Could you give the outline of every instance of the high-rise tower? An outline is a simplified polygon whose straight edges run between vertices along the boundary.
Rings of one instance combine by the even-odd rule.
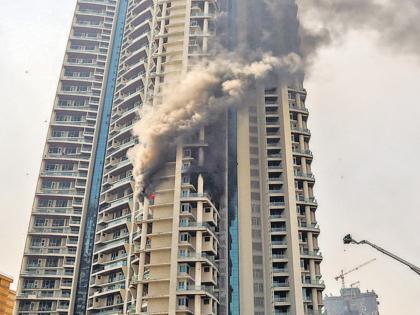
[[[157,107],[167,98],[171,86],[185,76],[199,61],[213,58],[221,45],[254,49],[266,45],[266,39],[255,40],[258,31],[264,32],[264,10],[254,10],[254,1],[178,0],[78,0],[54,107],[32,213],[18,289],[16,314],[259,314],[320,315],[323,287],[319,265],[321,260],[317,240],[319,232],[315,217],[317,204],[313,196],[312,156],[308,146],[310,133],[307,127],[308,112],[305,106],[306,94],[298,80],[288,81],[276,76],[252,87],[250,96],[243,106],[227,108],[186,135],[174,139],[162,156],[155,157],[161,162],[147,172],[147,188],[135,186],[131,150],[141,142],[133,131],[136,122],[143,118],[140,109],[147,105]],[[297,21],[294,1],[288,0],[288,14],[279,14],[281,23],[292,34],[274,37],[268,48],[275,53],[287,53],[297,51],[298,40],[296,30]],[[293,39],[291,46],[280,44]]]

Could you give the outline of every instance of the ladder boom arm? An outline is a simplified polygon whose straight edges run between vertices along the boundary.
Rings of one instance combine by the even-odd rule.
[[[398,256],[386,250],[381,247],[374,244],[366,240],[363,240],[358,243],[362,244],[366,244],[372,247],[382,253],[394,259],[407,266],[415,272],[420,275],[420,268],[412,264]]]
[[[420,268],[396,255],[388,251],[383,248],[372,243],[366,240],[358,241],[354,240],[350,234],[349,234],[345,236],[343,240],[344,244],[348,244],[352,243],[357,244],[365,244],[370,246],[382,253],[394,259],[408,267],[412,270],[419,275],[420,275]]]

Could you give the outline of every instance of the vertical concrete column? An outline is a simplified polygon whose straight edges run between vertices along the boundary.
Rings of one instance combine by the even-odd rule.
[[[142,279],[144,275],[145,256],[145,252],[144,250],[146,246],[147,232],[147,223],[143,222],[141,226],[140,252],[139,257],[139,267],[137,277],[138,275],[138,279]],[[142,300],[143,294],[143,284],[139,283],[137,288],[136,307],[136,313],[140,313],[141,311]],[[144,206],[143,219],[145,219],[145,217],[149,212],[149,200],[145,197],[143,208]]]
[[[198,162],[199,166],[205,165],[204,164],[204,148],[200,146],[198,152],[199,156],[198,157]],[[205,132],[204,128],[201,128],[199,134],[199,142],[203,143],[205,140]]]
[[[306,158],[301,158],[301,168],[303,173],[306,174],[308,173],[307,162],[306,163]]]
[[[208,36],[204,36],[203,39],[203,51],[204,53],[208,51]],[[208,25],[209,21],[206,17],[203,22],[203,34],[207,35],[206,34],[208,33]],[[204,3],[204,13],[205,15],[209,14],[209,3],[210,2],[206,1]]]
[[[202,241],[203,243],[202,231],[196,231],[196,241],[195,248],[197,257],[200,257],[202,253]],[[201,287],[202,263],[200,262],[196,262],[195,267],[195,285],[197,288]],[[197,204],[197,226],[201,225],[203,221],[203,202],[199,201]],[[201,314],[201,295],[195,295],[194,314]],[[198,186],[197,190],[199,194],[202,194],[203,192],[204,181],[201,173],[198,178]]]
[[[164,35],[165,29],[165,18],[160,21],[159,31],[160,39],[159,37],[158,46],[158,53],[156,65],[156,73],[159,74],[162,72],[162,57],[164,38],[162,35]],[[154,93],[155,95],[158,93],[160,86],[160,80],[161,80],[159,75],[157,75],[155,79]],[[162,3],[162,17],[166,17],[167,7],[167,2]],[[149,56],[149,62],[151,62],[151,56]],[[156,7],[155,10],[157,10]],[[152,41],[153,43],[153,38]]]
[[[198,178],[197,191],[198,194],[203,194],[204,192],[204,180],[202,174],[199,174]]]
[[[304,137],[303,135],[299,135],[299,145],[301,150],[304,151],[305,149],[305,144]]]
[[[175,176],[174,197],[173,219],[172,228],[171,252],[170,263],[170,273],[169,296],[169,308],[168,313],[171,315],[175,315],[177,306],[177,294],[176,296],[177,286],[178,262],[178,247],[179,237],[180,207],[181,199],[180,201],[181,189],[181,182],[182,172],[181,174],[182,165],[183,149],[182,145],[177,146],[176,157]]]
[[[202,263],[200,262],[196,262],[195,267],[195,285],[197,289],[200,289],[202,282],[201,283],[202,273]],[[197,231],[196,236],[196,250],[197,256],[201,256],[202,252],[202,242],[203,238],[202,235],[202,231]],[[196,294],[195,299],[195,314],[201,314],[201,296]]]
[[[282,155],[284,166],[284,185],[286,198],[285,200],[287,205],[286,212],[287,226],[288,256],[290,291],[291,302],[290,315],[299,315],[304,314],[304,310],[302,290],[302,285],[300,261],[299,242],[299,233],[298,222],[296,212],[296,203],[294,179],[293,158],[293,153],[291,139],[291,131],[290,116],[287,86],[281,86],[281,104],[280,108],[281,112],[282,127],[281,130],[284,141],[283,153]]]
[[[300,114],[297,114],[298,122],[298,128],[303,128],[303,123],[302,114],[298,113]]]

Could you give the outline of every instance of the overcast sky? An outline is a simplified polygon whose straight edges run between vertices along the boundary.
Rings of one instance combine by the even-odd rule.
[[[327,285],[326,293],[338,293],[339,286],[334,279],[341,269],[347,270],[374,257],[377,261],[347,277],[348,284],[360,281],[362,290],[374,289],[379,294],[381,315],[413,315],[419,313],[418,296],[420,289],[420,278],[407,268],[367,247],[343,247],[341,239],[348,231],[358,238],[365,238],[385,247],[418,265],[420,264],[420,187],[418,179],[420,175],[419,161],[420,147],[420,108],[418,98],[420,82],[420,63],[412,57],[393,53],[377,43],[375,33],[351,32],[341,43],[322,50],[305,84],[309,94],[307,105],[310,109],[311,147],[315,156],[313,171],[317,177],[316,194],[319,204],[318,219],[322,231],[320,246],[324,256],[322,272]],[[17,278],[19,271],[30,212],[47,128],[74,6],[76,0],[3,0],[0,24],[0,90],[2,97],[0,105],[0,174],[3,179],[0,183],[0,270]]]

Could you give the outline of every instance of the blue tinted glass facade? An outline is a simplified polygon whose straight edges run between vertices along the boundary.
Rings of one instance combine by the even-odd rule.
[[[98,123],[97,143],[89,196],[84,231],[77,286],[74,314],[83,315],[86,313],[86,307],[92,258],[98,208],[101,189],[102,177],[106,151],[114,93],[118,69],[119,59],[123,35],[128,4],[128,0],[121,0],[119,4],[117,15],[113,43],[111,49],[111,57],[108,70],[105,93],[100,120]]]

